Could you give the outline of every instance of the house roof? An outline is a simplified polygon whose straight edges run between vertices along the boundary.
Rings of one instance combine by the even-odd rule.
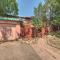
[[[10,20],[19,21],[19,18],[11,17],[1,17],[0,15],[0,20]]]
[[[23,21],[28,20],[28,21],[32,20],[32,17],[21,17],[19,18]]]
[[[8,20],[19,21],[30,20],[33,18],[31,17],[21,17],[9,16],[4,17],[6,16],[0,16],[0,20]]]

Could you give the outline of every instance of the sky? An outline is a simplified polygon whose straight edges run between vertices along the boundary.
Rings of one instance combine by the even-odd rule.
[[[20,16],[25,17],[34,16],[34,7],[37,7],[39,3],[42,3],[40,2],[44,3],[44,0],[17,0],[18,4],[19,13],[18,11],[19,15]]]

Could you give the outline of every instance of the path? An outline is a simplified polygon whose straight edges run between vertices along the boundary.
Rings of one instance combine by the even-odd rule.
[[[40,58],[30,45],[26,44],[23,44],[18,41],[14,41],[16,42],[8,42],[0,44],[0,60],[42,60]]]
[[[60,51],[48,45],[47,46],[46,38],[41,39],[43,38],[39,38],[38,43],[36,44],[31,44],[31,45],[38,54],[42,59],[43,60],[60,60]]]

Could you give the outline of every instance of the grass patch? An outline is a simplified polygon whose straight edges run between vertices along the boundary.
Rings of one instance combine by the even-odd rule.
[[[52,32],[49,34],[54,35],[58,38],[60,38],[60,31],[56,32]]]

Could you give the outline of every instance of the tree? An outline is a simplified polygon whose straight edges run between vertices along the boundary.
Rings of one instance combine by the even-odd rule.
[[[0,0],[0,16],[6,15],[10,15],[14,16],[18,15],[18,6],[16,0]]]
[[[45,23],[45,22],[47,19],[46,14],[46,10],[44,5],[41,4],[43,3],[40,3],[37,8],[34,9],[34,12],[35,16],[33,20],[31,20],[35,22],[34,25],[35,26],[39,27],[43,27]]]
[[[36,27],[39,27],[37,28],[41,27],[42,19],[41,21],[42,13],[42,4],[40,3],[37,8],[34,8],[34,14],[35,16],[33,20],[32,21],[36,23],[32,24]]]
[[[48,18],[49,16],[48,20],[50,20],[50,23],[54,25],[58,25],[58,30],[60,25],[60,19],[59,21],[60,17],[60,8],[59,4],[60,6],[60,1],[58,0],[46,0],[45,6],[46,8],[47,14],[48,12]]]
[[[33,24],[34,26],[38,28],[40,27],[44,27],[48,26],[51,27],[53,25],[57,25],[58,27],[58,31],[60,28],[60,0],[45,0],[45,4],[42,5],[41,3],[34,9],[34,13],[35,15],[33,19],[32,18]]]
[[[32,19],[32,24],[34,25],[35,29],[35,34],[37,37],[37,33],[38,29],[39,29],[45,26],[46,14],[44,7],[41,2],[36,9],[35,7],[34,9],[34,13],[35,15]]]

